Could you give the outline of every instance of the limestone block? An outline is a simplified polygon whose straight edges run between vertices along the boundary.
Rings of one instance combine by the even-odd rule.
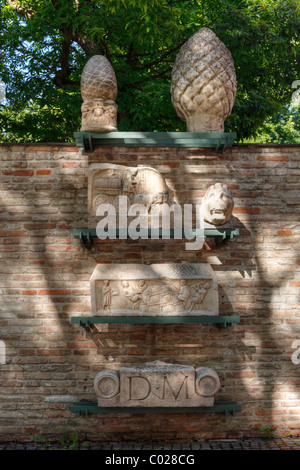
[[[214,405],[214,398],[220,387],[220,382],[217,373],[212,369],[205,367],[195,368],[190,366],[167,364],[163,362],[158,361],[137,366],[121,367],[119,374],[119,384],[117,384],[117,372],[108,370],[102,371],[98,373],[95,379],[95,389],[98,400],[98,406],[147,407],[210,407]]]
[[[171,94],[172,103],[178,115],[187,125],[187,132],[224,132],[224,120],[230,115],[236,95],[236,78],[233,59],[230,52],[213,31],[205,27],[195,33],[182,47],[178,54],[172,71]]]
[[[106,163],[97,163],[89,166],[88,173],[88,209],[90,214],[95,215],[98,205],[104,203],[117,204],[119,194],[127,196],[130,204],[142,203],[146,205],[163,203],[164,202],[169,202],[173,200],[172,190],[168,187],[162,175],[155,169],[148,167],[131,167]]]
[[[97,265],[90,279],[91,291],[92,312],[93,316],[175,316],[218,315],[218,288],[216,275],[209,264],[194,263],[188,264],[165,263],[148,265],[136,264],[116,264],[112,265],[102,264]]]
[[[153,206],[158,209],[165,209],[166,204],[169,207],[174,201],[173,191],[167,185],[162,175],[155,169],[148,167],[133,167],[104,163],[97,163],[89,166],[88,175],[88,202],[89,224],[91,228],[96,226],[99,220],[96,216],[97,208],[102,204],[111,204],[115,209],[117,214],[124,213],[131,205],[138,204],[143,204],[150,224],[150,220],[149,215]],[[119,205],[119,196],[127,196],[127,207],[125,209]]]

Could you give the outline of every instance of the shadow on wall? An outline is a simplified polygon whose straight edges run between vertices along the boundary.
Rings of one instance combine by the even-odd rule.
[[[241,219],[234,218],[234,222],[240,229],[240,237],[226,245],[217,247],[206,240],[206,250],[200,253],[189,253],[177,245],[176,262],[210,262],[219,278],[220,312],[241,314],[241,324],[221,335],[214,327],[166,326],[148,326],[143,328],[131,326],[119,328],[107,327],[107,334],[95,326],[89,337],[97,342],[112,335],[116,340],[106,359],[117,368],[127,362],[139,362],[155,359],[193,365],[207,364],[216,369],[220,375],[222,386],[219,397],[238,400],[244,407],[244,412],[227,425],[220,420],[217,427],[232,434],[240,432],[250,435],[261,435],[261,430],[276,426],[281,435],[290,430],[296,432],[299,428],[299,419],[293,417],[294,412],[297,417],[299,370],[291,361],[293,339],[299,337],[299,326],[294,326],[297,320],[294,314],[297,304],[290,289],[297,262],[297,252],[295,248],[295,240],[290,229],[297,229],[288,202],[288,191],[293,191],[290,182],[277,170],[278,164],[270,165],[269,155],[264,154],[263,148],[255,147],[256,156],[250,152],[249,159],[226,161],[227,156],[231,157],[232,151],[227,150],[223,161],[217,161],[221,174],[216,168],[206,173],[201,169],[203,195],[208,184],[217,180],[235,186],[236,213]],[[146,258],[140,253],[139,261],[146,262],[155,262],[155,258]],[[168,260],[172,255],[171,242],[163,259]],[[208,435],[211,427],[203,417],[198,417],[197,422],[206,422]],[[102,345],[98,343],[99,354],[106,355]],[[196,438],[202,435],[196,431],[191,434]],[[161,261],[158,249],[154,255]],[[139,244],[135,242],[133,251],[138,249]],[[274,157],[274,161],[281,161],[279,157]],[[98,257],[96,249],[93,256]],[[176,186],[176,177],[172,183]],[[142,247],[147,250],[144,241]],[[233,153],[239,151],[237,146]]]
[[[215,369],[220,376],[222,387],[216,399],[235,400],[248,405],[247,401],[254,399],[247,391],[247,383],[243,384],[243,376],[247,378],[251,374],[255,375],[253,371],[249,371],[249,362],[253,360],[257,347],[245,343],[245,330],[244,326],[220,330],[215,326],[201,325],[146,325],[142,326],[134,325],[106,326],[92,325],[85,329],[86,337],[95,343],[100,361],[99,368],[112,368],[116,370],[125,365],[142,363],[159,359],[166,362],[196,366],[206,365]],[[210,240],[206,240],[206,249],[201,252],[186,252],[183,242],[173,241],[121,241],[104,243],[97,241],[91,254],[97,262],[125,262],[122,253],[126,255],[129,262],[143,262],[149,264],[156,262],[209,262],[219,277],[220,314],[240,313],[244,316],[243,305],[237,312],[234,291],[240,279],[246,279],[247,283],[252,283],[252,275],[256,268],[252,260],[252,245],[248,242],[251,235],[250,231],[237,217],[233,217],[233,226],[240,228],[242,242],[237,239],[219,247]],[[178,427],[168,426],[174,437],[184,432],[186,437],[195,439],[214,435],[215,428],[224,433],[238,434],[240,430],[248,430],[251,423],[245,414],[240,425],[240,417],[224,419],[218,416],[213,419],[197,415],[189,416],[189,426],[182,417],[177,420]],[[154,418],[147,417],[147,432],[154,435],[157,431]],[[203,182],[201,188],[204,194],[211,174],[202,173]],[[136,432],[143,432],[146,421],[135,422]],[[113,258],[105,256],[107,244],[111,247],[114,243]],[[164,418],[169,424],[174,422],[174,416]],[[179,191],[178,204],[186,202],[181,200]],[[240,246],[248,240],[246,249]],[[221,182],[233,183],[232,179]],[[137,257],[132,260],[131,253]],[[229,289],[231,297],[226,294]],[[132,434],[127,438],[132,440]],[[177,185],[173,180],[173,187]]]
[[[37,432],[42,435],[45,431],[41,416],[46,416],[45,405],[45,398],[50,395],[62,395],[61,377],[65,376],[65,386],[71,389],[75,384],[74,375],[69,373],[77,367],[67,362],[73,353],[66,346],[74,336],[65,307],[67,298],[71,298],[70,284],[75,280],[71,270],[82,262],[74,259],[74,253],[79,253],[81,249],[69,240],[71,225],[78,216],[76,211],[80,206],[77,196],[81,184],[78,180],[73,184],[72,177],[67,174],[58,178],[54,176],[58,167],[60,174],[63,164],[59,155],[59,149],[56,145],[51,156],[49,143],[46,148],[39,146],[33,150],[31,145],[14,146],[11,150],[7,145],[1,159],[2,173],[1,211],[2,213],[1,234],[3,238],[1,262],[1,283],[4,288],[1,306],[1,337],[6,343],[6,364],[1,366],[1,371],[8,378],[3,384],[1,395],[13,406],[17,403],[21,410],[12,417],[8,406],[7,416],[10,420],[10,427],[6,433],[5,415],[0,423],[3,433],[0,440],[31,440]],[[47,425],[48,432],[53,433],[63,431],[50,419]],[[28,405],[37,411],[31,412],[32,418],[25,418]],[[40,169],[43,164],[51,169]],[[14,160],[12,152],[17,152]]]
[[[291,363],[291,343],[300,336],[296,314],[293,285],[297,256],[294,234],[281,234],[286,230],[297,230],[288,202],[288,191],[293,191],[286,176],[276,174],[277,167],[270,167],[269,160],[258,160],[265,155],[260,147],[239,158],[242,146],[236,146],[221,156],[206,152],[208,159],[188,149],[179,157],[175,154],[176,165],[164,168],[172,187],[178,188],[178,202],[185,203],[186,191],[198,191],[195,201],[204,195],[206,188],[217,180],[231,185],[236,205],[234,223],[240,230],[240,236],[223,245],[215,246],[209,239],[201,252],[185,251],[184,242],[175,240],[165,241],[138,240],[97,242],[90,253],[81,250],[78,240],[72,239],[71,226],[87,223],[87,202],[86,183],[77,176],[64,174],[59,163],[60,180],[35,183],[34,175],[18,184],[8,177],[7,186],[8,196],[1,202],[9,221],[2,226],[3,230],[18,231],[6,245],[8,254],[3,260],[2,283],[6,290],[1,309],[2,339],[7,345],[7,364],[2,367],[4,372],[15,373],[22,390],[8,389],[15,394],[11,400],[18,401],[29,391],[26,407],[34,400],[40,414],[49,413],[46,426],[38,415],[30,421],[40,434],[55,436],[68,430],[84,437],[138,440],[143,438],[198,439],[220,436],[260,435],[260,427],[280,426],[279,432],[299,428],[299,367]],[[211,264],[219,280],[220,314],[232,313],[241,316],[241,323],[233,328],[219,329],[213,325],[148,325],[94,326],[80,330],[70,324],[70,315],[89,314],[89,295],[84,289],[97,262],[111,263],[200,262]],[[68,415],[69,404],[60,412],[44,408],[46,396],[77,394],[79,399],[95,399],[93,380],[98,370],[151,361],[156,360],[195,366],[206,365],[215,369],[220,376],[221,388],[216,400],[235,400],[242,404],[243,412],[228,418],[218,415],[140,415],[120,417],[92,416],[84,420]],[[130,163],[135,154],[113,154],[110,150],[102,160],[124,164],[123,157]],[[14,422],[23,438],[26,424],[23,417],[15,417]],[[141,156],[150,166],[162,166],[149,152]],[[19,192],[21,211],[11,203],[10,194]],[[27,153],[21,160],[30,166],[30,157]],[[36,384],[32,394],[33,378]],[[182,174],[187,175],[183,184]]]

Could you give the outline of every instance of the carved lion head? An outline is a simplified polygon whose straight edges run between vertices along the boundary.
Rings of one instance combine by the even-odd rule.
[[[228,222],[231,217],[234,204],[233,198],[231,192],[226,184],[216,183],[208,188],[203,198],[201,207],[203,216],[205,221],[211,224],[216,225],[222,225]]]

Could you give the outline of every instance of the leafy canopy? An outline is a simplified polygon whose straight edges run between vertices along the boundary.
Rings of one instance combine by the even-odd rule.
[[[95,54],[105,55],[111,62],[117,76],[118,88],[119,130],[138,131],[186,131],[185,124],[177,116],[170,101],[170,80],[172,67],[181,46],[190,36],[203,26],[210,27],[228,47],[234,57],[238,86],[237,98],[231,116],[227,119],[225,131],[237,131],[239,139],[249,138],[259,130],[266,119],[275,115],[290,102],[293,91],[292,83],[299,78],[299,54],[300,6],[298,0],[17,0],[0,0],[0,25],[2,33],[0,39],[0,78],[5,82],[7,89],[7,104],[0,106],[1,141],[73,141],[73,131],[79,130],[81,115],[80,75],[87,60]]]

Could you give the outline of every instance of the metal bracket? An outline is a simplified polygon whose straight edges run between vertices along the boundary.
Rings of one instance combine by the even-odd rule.
[[[226,139],[224,143],[222,143],[222,139],[220,138],[218,143],[215,149],[217,151],[215,152],[223,153],[226,148],[228,147],[229,143],[229,139],[227,136]]]
[[[139,407],[98,407],[97,402],[94,402],[82,400],[82,401],[75,403],[71,406],[71,413],[76,413],[78,417],[83,415],[87,417],[90,414],[95,414],[100,413],[104,414],[117,413],[158,413],[224,413],[226,417],[230,414],[234,417],[236,412],[242,411],[241,405],[234,401],[224,402],[217,402],[211,407]]]
[[[204,237],[211,238],[215,238],[220,241],[218,243],[223,243],[239,235],[239,229],[235,228],[226,228],[224,229],[220,228],[218,229],[204,229]],[[85,229],[73,229],[73,234],[74,238],[79,238],[82,248],[89,250],[91,250],[93,243],[93,239],[97,237],[96,229]],[[174,231],[170,228],[170,239],[174,238]],[[116,238],[120,237],[119,236],[119,232],[117,228],[116,233]],[[149,231],[149,240],[151,237],[151,231]],[[182,239],[185,239],[183,230]],[[160,233],[160,237],[163,235]]]
[[[234,315],[220,315],[210,316],[206,315],[204,316],[128,316],[99,316],[95,317],[91,316],[87,317],[81,316],[77,316],[71,317],[71,323],[84,327],[94,324],[160,324],[158,325],[167,324],[215,324],[220,327],[226,328],[227,327],[233,327],[235,323],[240,323],[240,316]]]
[[[89,250],[91,250],[93,243],[93,239],[89,231],[86,232],[86,234],[81,231],[79,235],[79,237],[80,243],[82,248]]]
[[[114,132],[108,133],[86,132],[75,132],[74,135],[76,145],[83,148],[87,153],[93,151],[96,146],[119,147],[174,147],[197,148],[211,148],[218,152],[223,152],[227,147],[231,147],[237,137],[237,133],[203,132]]]
[[[81,146],[82,146],[85,152],[88,152],[93,151],[93,138],[91,133],[87,134],[82,134]]]

